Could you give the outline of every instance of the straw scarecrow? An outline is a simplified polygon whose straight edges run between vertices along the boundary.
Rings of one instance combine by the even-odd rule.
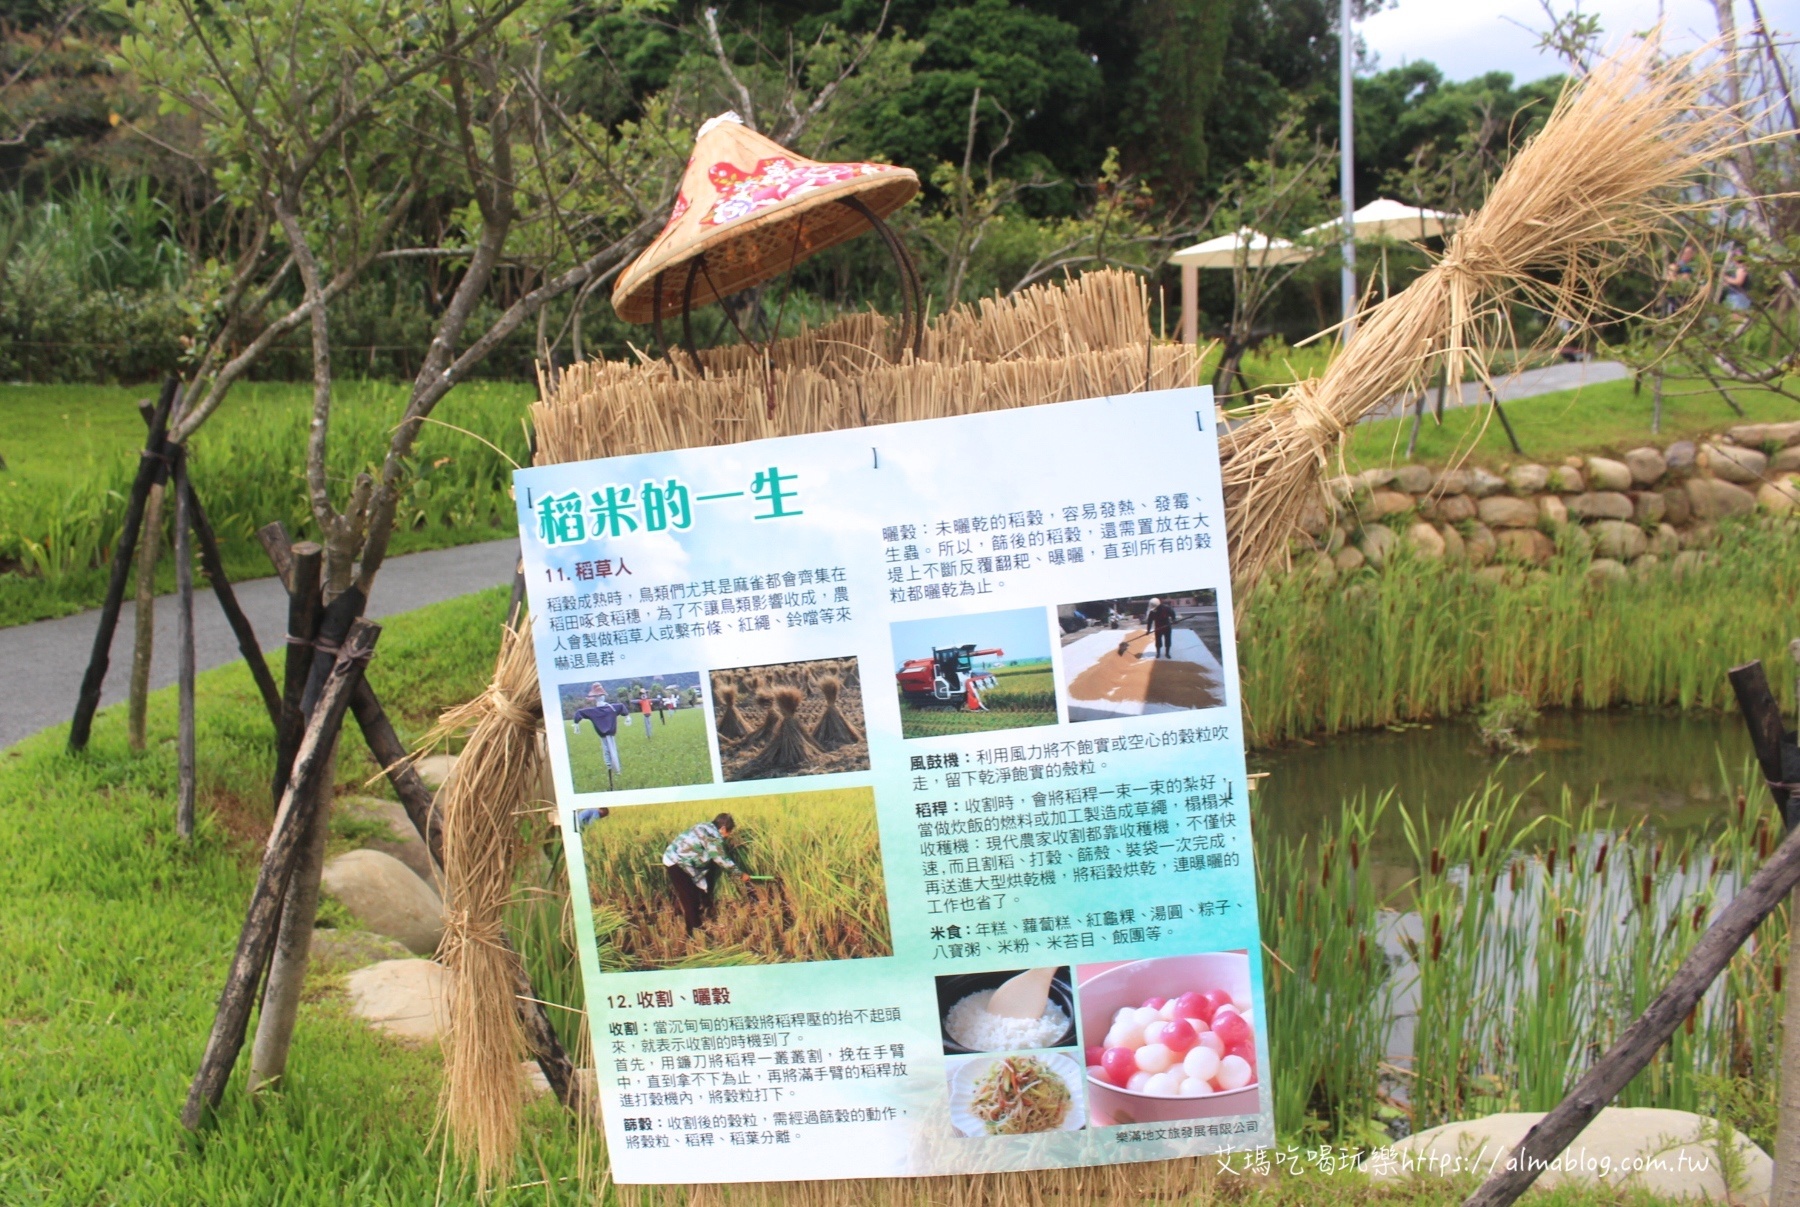
[[[1603,63],[1564,94],[1541,133],[1517,155],[1439,261],[1408,288],[1357,316],[1356,335],[1323,375],[1245,409],[1220,442],[1233,571],[1246,586],[1279,561],[1302,513],[1323,500],[1321,482],[1345,432],[1373,407],[1446,368],[1454,380],[1508,337],[1507,310],[1520,303],[1562,315],[1593,318],[1607,277],[1652,241],[1684,203],[1678,189],[1741,136],[1735,114],[1700,108],[1707,82],[1692,58],[1665,63],[1647,43]],[[1100,272],[951,310],[911,338],[879,315],[861,314],[763,346],[735,346],[634,363],[591,361],[540,376],[540,400],[532,409],[539,465],[1186,386],[1196,381],[1196,349],[1154,341],[1143,282],[1127,273]],[[486,1178],[510,1166],[517,1140],[519,1042],[511,974],[490,960],[519,845],[495,836],[516,834],[537,745],[537,719],[515,705],[537,691],[527,640],[507,638],[493,690],[455,716],[474,733],[444,805],[456,1012],[449,1043],[445,1102],[453,1136]],[[811,251],[874,225],[811,225],[832,198],[855,195],[873,209],[902,205],[917,184],[880,165],[819,165],[759,143],[716,173],[698,148],[666,233],[621,280],[614,301],[625,318],[659,320],[772,277]],[[1131,1201],[1192,1191],[1200,1162],[1000,1175],[982,1182],[995,1200],[1069,1194],[1071,1201]],[[862,1187],[794,1189],[807,1203],[861,1202]],[[741,244],[705,225],[706,214],[726,228],[739,205],[754,236]],[[728,121],[707,124],[700,139],[755,137]],[[763,162],[787,156],[779,176]]]

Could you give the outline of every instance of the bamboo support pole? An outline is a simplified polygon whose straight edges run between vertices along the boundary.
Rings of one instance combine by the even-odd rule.
[[[155,568],[160,559],[163,512],[166,490],[166,465],[158,464],[154,470],[145,505],[145,518],[137,549],[134,616],[135,628],[128,692],[128,744],[133,751],[144,751],[146,742],[148,684],[153,656],[155,612]]]
[[[280,695],[251,623],[243,611],[227,575],[214,531],[191,480],[184,472],[183,491],[201,567],[234,635],[273,724],[278,723]]]
[[[79,693],[69,738],[69,749],[75,752],[86,748],[110,661],[110,653],[126,586],[143,522],[146,502],[164,444],[170,411],[176,395],[177,383],[173,378],[166,380],[158,401],[151,413],[150,430],[128,501],[118,543],[113,552],[110,576],[89,661]]]
[[[251,1057],[250,1086],[252,1093],[283,1076],[309,960],[311,937],[316,918],[335,781],[335,755],[342,718],[342,709],[325,736],[327,753],[324,772],[314,777],[308,819],[288,880],[277,936],[271,956]],[[332,660],[366,607],[366,598],[358,588],[350,587],[325,606],[319,619],[306,684],[299,702],[299,713],[309,728],[335,664]],[[290,772],[288,783],[299,773]]]
[[[209,1110],[217,1107],[244,1040],[258,977],[274,941],[281,907],[292,869],[318,797],[317,786],[330,767],[333,738],[381,630],[377,624],[358,620],[333,659],[301,743],[292,778],[277,814],[204,1054],[180,1117],[187,1129],[197,1130]]]
[[[178,738],[178,784],[177,835],[184,840],[191,838],[195,826],[196,766],[195,661],[191,490],[187,479],[185,455],[177,449],[174,460],[173,477],[175,497],[175,563],[177,586],[177,641],[179,717]]]

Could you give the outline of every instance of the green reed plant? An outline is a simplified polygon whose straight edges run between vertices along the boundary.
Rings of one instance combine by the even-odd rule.
[[[1301,736],[1454,715],[1512,693],[1536,707],[1595,708],[1629,705],[1719,709],[1731,707],[1730,689],[1718,668],[1761,657],[1784,688],[1793,671],[1782,651],[1800,622],[1800,523],[1756,518],[1723,523],[1705,564],[1684,574],[1663,565],[1616,586],[1589,581],[1584,558],[1567,543],[1548,572],[1528,574],[1516,567],[1509,582],[1497,583],[1469,567],[1399,555],[1383,571],[1361,570],[1328,583],[1304,574],[1273,579],[1248,592],[1237,613],[1241,677],[1252,740],[1261,746]]]
[[[1371,839],[1392,799],[1389,793],[1371,802],[1363,797],[1346,803],[1337,825],[1315,851],[1305,839],[1258,844],[1259,907],[1265,923],[1267,1005],[1271,1063],[1280,1072],[1274,1080],[1276,1126],[1282,1135],[1326,1130],[1349,1140],[1370,1127],[1379,1112],[1380,1068],[1392,1023],[1391,969],[1379,939],[1379,891],[1367,865]]]
[[[1403,933],[1402,946],[1411,961],[1417,1002],[1409,1093],[1415,1130],[1460,1117],[1478,1087],[1476,1077],[1488,1071],[1484,1057],[1494,1047],[1507,952],[1488,941],[1499,920],[1497,884],[1506,873],[1512,847],[1538,823],[1519,824],[1520,796],[1507,796],[1491,782],[1441,816],[1400,806],[1404,835],[1414,863],[1410,902],[1419,922],[1415,933]]]
[[[1318,839],[1264,839],[1257,844],[1258,897],[1264,929],[1266,990],[1277,1129],[1284,1136],[1320,1134],[1351,1140],[1375,1135],[1390,1102],[1404,1102],[1411,1130],[1501,1110],[1548,1110],[1661,989],[1732,892],[1771,852],[1778,833],[1771,810],[1748,802],[1744,785],[1759,785],[1755,767],[1721,771],[1736,803],[1713,831],[1664,834],[1642,824],[1620,827],[1611,811],[1564,793],[1548,812],[1526,818],[1520,800],[1490,783],[1447,809],[1409,808],[1387,796],[1346,800],[1335,826]],[[1772,1142],[1787,921],[1783,912],[1770,920],[1657,1058],[1620,1095],[1620,1104],[1713,1112],[1766,1146]],[[1400,866],[1377,866],[1368,857],[1370,838],[1389,808],[1399,810],[1408,853]]]

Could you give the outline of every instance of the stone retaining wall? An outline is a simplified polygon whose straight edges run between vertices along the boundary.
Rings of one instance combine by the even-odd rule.
[[[1591,575],[1612,579],[1662,564],[1691,565],[1713,539],[1715,520],[1755,512],[1800,519],[1800,423],[1740,425],[1708,439],[1634,448],[1618,458],[1570,457],[1556,464],[1518,463],[1498,474],[1482,468],[1440,469],[1414,463],[1330,480],[1326,490],[1336,514],[1323,503],[1306,514],[1292,548],[1295,570],[1329,577],[1368,564],[1378,568],[1404,543],[1423,556],[1465,561],[1503,573],[1506,564],[1540,567],[1552,561],[1559,539],[1575,543],[1591,560]]]

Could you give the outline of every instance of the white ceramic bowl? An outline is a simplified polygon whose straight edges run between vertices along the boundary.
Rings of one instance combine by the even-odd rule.
[[[1084,1044],[1096,1045],[1104,1038],[1118,1009],[1125,1006],[1140,1006],[1151,997],[1173,998],[1185,992],[1222,989],[1238,1000],[1251,1000],[1249,962],[1244,952],[1222,952],[1134,961],[1103,972],[1080,984],[1077,990]],[[1258,1083],[1204,1097],[1169,1097],[1125,1089],[1088,1070],[1086,1077],[1091,1122],[1096,1126],[1233,1116],[1254,1113],[1258,1108]]]

